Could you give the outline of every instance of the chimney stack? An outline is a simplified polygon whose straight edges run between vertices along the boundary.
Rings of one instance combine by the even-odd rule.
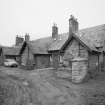
[[[58,37],[58,29],[57,24],[53,23],[55,24],[52,26],[52,37],[55,41]]]
[[[78,32],[78,22],[76,18],[72,15],[71,14],[69,21],[69,36],[70,36],[74,33]]]
[[[17,46],[22,43],[23,43],[24,39],[23,37],[17,35],[16,37],[16,41],[15,45]]]
[[[26,33],[25,37],[25,41],[29,41],[30,39],[30,37],[28,33]]]

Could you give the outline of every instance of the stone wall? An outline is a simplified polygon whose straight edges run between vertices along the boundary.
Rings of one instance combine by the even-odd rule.
[[[64,58],[65,57],[66,58],[70,58],[78,56],[78,49],[79,51],[78,42],[76,40],[72,40],[70,44],[69,42],[69,44],[65,50]]]
[[[73,39],[71,42],[70,44],[69,42],[69,44],[65,51],[64,57],[66,58],[67,56],[67,59],[70,55],[70,59],[72,55],[72,59],[73,58],[78,56],[87,58],[88,56],[88,52],[85,47],[82,46],[77,40]],[[69,56],[68,57],[68,55],[69,55]]]
[[[64,61],[68,64],[70,64],[71,67],[70,61],[74,58],[79,56],[80,57],[88,58],[88,52],[85,47],[84,47],[75,39],[73,39],[69,44],[65,50],[64,55]],[[67,63],[67,62],[68,62],[69,63]]]
[[[72,81],[75,83],[80,83],[84,81],[85,80],[86,80],[88,73],[88,60],[86,58],[82,58],[78,57],[72,60]]]
[[[31,51],[28,47],[27,45],[22,55],[21,56],[21,62],[23,65],[27,65],[27,64],[31,65],[34,64],[34,57]]]

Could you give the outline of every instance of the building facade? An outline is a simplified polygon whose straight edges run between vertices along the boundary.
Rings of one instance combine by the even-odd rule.
[[[105,25],[102,25],[84,29],[80,30],[79,29],[79,25],[77,19],[75,19],[72,15],[69,20],[69,32],[61,34],[58,33],[58,28],[56,24],[53,25],[52,30],[52,36],[31,41],[25,41],[20,51],[20,53],[22,64],[28,64],[25,62],[29,61],[33,63],[30,63],[35,66],[37,68],[53,67],[56,68],[61,67],[59,66],[71,67],[71,62],[73,58],[78,57],[83,57],[88,59],[88,66],[89,70],[100,70],[102,66],[105,61],[104,57],[105,53],[104,55],[102,48],[103,49],[104,44],[102,44],[105,40]]]

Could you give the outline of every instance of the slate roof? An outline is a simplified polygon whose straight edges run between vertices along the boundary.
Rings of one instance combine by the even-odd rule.
[[[47,50],[48,50],[49,47],[53,41],[51,37],[45,37],[47,38],[36,39],[38,40],[29,41],[28,43],[31,49],[34,54],[48,54]]]
[[[98,51],[96,47],[102,47],[104,43],[105,37],[105,25],[101,25],[93,27],[80,30],[79,31],[79,32],[74,34],[73,36],[83,42],[86,46],[92,50],[97,51]],[[54,43],[50,46],[49,51],[57,50],[61,49],[63,45],[64,45],[68,38],[69,33],[66,33],[61,35],[61,40],[54,41],[56,42]]]
[[[17,55],[15,56],[19,55],[19,52],[21,48],[21,46],[18,46],[14,47],[3,47],[3,51],[4,55]]]
[[[104,44],[105,36],[105,24],[104,24],[102,25],[101,25],[89,28],[83,29],[79,31],[79,35],[82,35],[80,36],[86,39],[91,43],[94,44],[95,47],[100,47]]]
[[[58,38],[58,40],[54,40],[53,42],[49,47],[48,51],[55,51],[60,50],[67,40],[68,38],[68,33],[62,33],[64,34],[60,34]]]
[[[97,26],[84,29],[78,31],[78,33],[75,33],[74,37],[75,37],[81,41],[83,43],[90,49],[94,51],[98,51],[99,50],[95,47],[102,47],[104,43],[105,37],[105,24]],[[60,50],[67,41],[68,39],[69,33],[62,33],[64,34],[60,34],[59,33],[58,38],[57,40],[52,39],[52,37],[47,37],[31,41],[28,42],[30,47],[32,50],[34,54],[48,54],[48,51],[53,51]]]

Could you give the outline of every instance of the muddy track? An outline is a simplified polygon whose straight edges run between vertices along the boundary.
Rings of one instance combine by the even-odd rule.
[[[31,82],[28,81],[24,79],[21,79],[17,77],[12,75],[8,75],[4,73],[0,72],[0,105],[39,105],[38,102],[37,97],[34,96],[37,96],[36,90],[35,87],[32,87]],[[34,100],[33,98],[34,97]]]
[[[14,70],[3,70],[2,68],[2,73],[0,70],[0,105],[105,105],[105,79],[99,80],[92,80],[89,82],[82,84],[73,84],[69,81],[64,79],[58,78],[52,75],[51,70],[37,71],[32,71]]]

